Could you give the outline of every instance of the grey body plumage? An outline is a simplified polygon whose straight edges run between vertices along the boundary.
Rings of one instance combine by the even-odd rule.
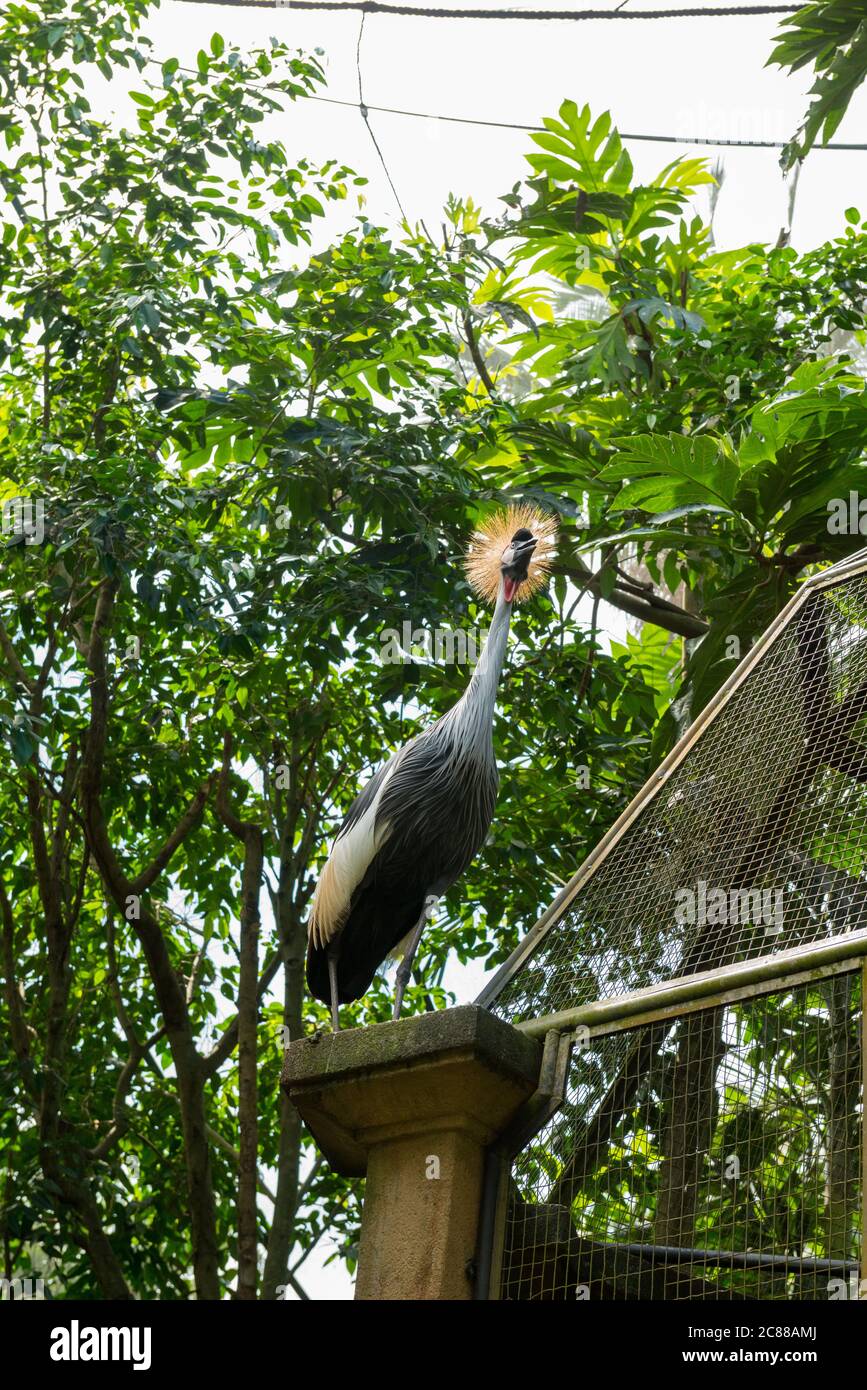
[[[493,716],[498,685],[506,654],[512,604],[519,584],[525,579],[537,541],[529,530],[518,529],[500,556],[500,579],[495,610],[484,648],[467,688],[451,710],[402,748],[373,776],[350,807],[318,886],[313,908],[307,980],[315,996],[331,1004],[335,1028],[338,1003],[360,997],[369,986],[376,968],[405,938],[408,943],[397,979],[395,1018],[399,1014],[403,993],[431,900],[440,897],[464,871],[485,842],[493,817],[499,781],[493,745]]]

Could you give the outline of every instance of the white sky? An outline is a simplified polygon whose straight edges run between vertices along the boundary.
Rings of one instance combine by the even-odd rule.
[[[537,124],[568,96],[597,113],[608,109],[622,132],[785,140],[795,131],[804,108],[809,72],[790,77],[765,65],[776,27],[774,17],[630,21],[552,22],[417,19],[368,14],[360,53],[366,103],[525,124]],[[528,133],[418,120],[372,112],[370,118],[408,216],[437,222],[448,193],[470,194],[490,212],[501,211],[496,200],[524,173]],[[252,46],[274,34],[303,49],[324,48],[330,96],[357,101],[356,48],[361,15],[353,12],[323,13],[250,9],[167,0],[146,27],[160,56],[190,61],[215,29],[237,44]],[[650,176],[679,154],[723,156],[727,175],[714,224],[721,248],[775,238],[785,218],[786,194],[775,151],[635,143],[629,146],[638,177]],[[290,150],[319,161],[334,156],[369,177],[368,201],[373,221],[397,221],[395,203],[358,111],[301,101],[287,112],[281,133]],[[867,152],[818,151],[807,161],[801,177],[794,224],[794,243],[803,250],[841,232],[844,208],[863,201]],[[867,89],[860,90],[834,139],[843,142],[867,141]],[[628,0],[629,11],[658,7],[658,0]],[[492,5],[534,9],[508,0],[484,0]],[[564,0],[563,10],[582,8],[578,0]],[[449,0],[453,7],[468,7],[467,0]]]
[[[608,109],[621,132],[744,139],[787,140],[800,124],[810,73],[789,76],[765,66],[777,24],[773,16],[645,21],[542,22],[414,19],[370,14],[365,19],[361,56],[364,97],[368,104],[534,125],[569,97],[598,114]],[[407,215],[437,227],[447,195],[470,196],[490,214],[502,211],[496,199],[525,174],[529,134],[373,113],[369,116]],[[351,12],[315,13],[275,7],[273,11],[166,0],[145,27],[161,60],[174,56],[189,66],[215,30],[237,45],[251,48],[275,35],[304,50],[323,49],[331,97],[357,101],[356,50],[361,15]],[[722,250],[754,241],[773,241],[786,220],[787,191],[778,166],[778,151],[627,142],[638,178],[648,178],[681,154],[724,159],[725,179],[715,218],[716,243]],[[284,140],[291,156],[322,162],[332,157],[369,177],[366,212],[373,222],[396,226],[400,215],[359,111],[300,100],[266,132]],[[843,209],[855,205],[867,216],[867,152],[816,152],[809,157],[800,177],[792,243],[803,251],[843,232]],[[312,1299],[351,1298],[351,1283],[339,1262],[327,1268],[313,1255],[299,1276]],[[859,91],[834,139],[843,142],[867,141],[867,89]],[[479,969],[455,970],[445,982],[462,1003],[476,997],[484,975]],[[142,84],[122,73],[109,89],[109,104],[126,113],[125,90]],[[540,8],[510,0],[472,0],[472,7]],[[628,10],[659,8],[658,0],[629,0]],[[357,210],[349,203],[336,215],[347,223]],[[583,8],[583,0],[564,0],[563,10]],[[596,7],[616,9],[618,0],[596,0]],[[93,92],[94,106],[103,107],[105,94]],[[452,7],[469,8],[468,0],[448,0]]]

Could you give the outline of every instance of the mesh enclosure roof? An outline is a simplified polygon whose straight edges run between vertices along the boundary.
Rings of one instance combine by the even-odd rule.
[[[867,552],[808,580],[590,857],[554,906],[479,999],[505,1019],[522,1020],[646,987],[672,978],[867,928]]]

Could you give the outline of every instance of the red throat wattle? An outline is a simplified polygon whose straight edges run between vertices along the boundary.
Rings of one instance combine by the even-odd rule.
[[[519,581],[513,579],[508,576],[504,576],[504,596],[507,603],[512,601],[517,590]]]

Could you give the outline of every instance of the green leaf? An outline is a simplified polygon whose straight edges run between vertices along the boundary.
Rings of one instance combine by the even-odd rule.
[[[619,452],[616,459],[601,470],[600,477],[610,481],[630,479],[617,495],[613,504],[614,510],[625,510],[636,505],[647,511],[666,513],[674,509],[708,507],[730,511],[739,479],[737,464],[717,441],[707,436],[690,437],[671,434],[618,439]]]
[[[27,728],[16,726],[11,729],[10,738],[13,757],[18,765],[28,765],[33,759],[36,751],[37,745]]]

